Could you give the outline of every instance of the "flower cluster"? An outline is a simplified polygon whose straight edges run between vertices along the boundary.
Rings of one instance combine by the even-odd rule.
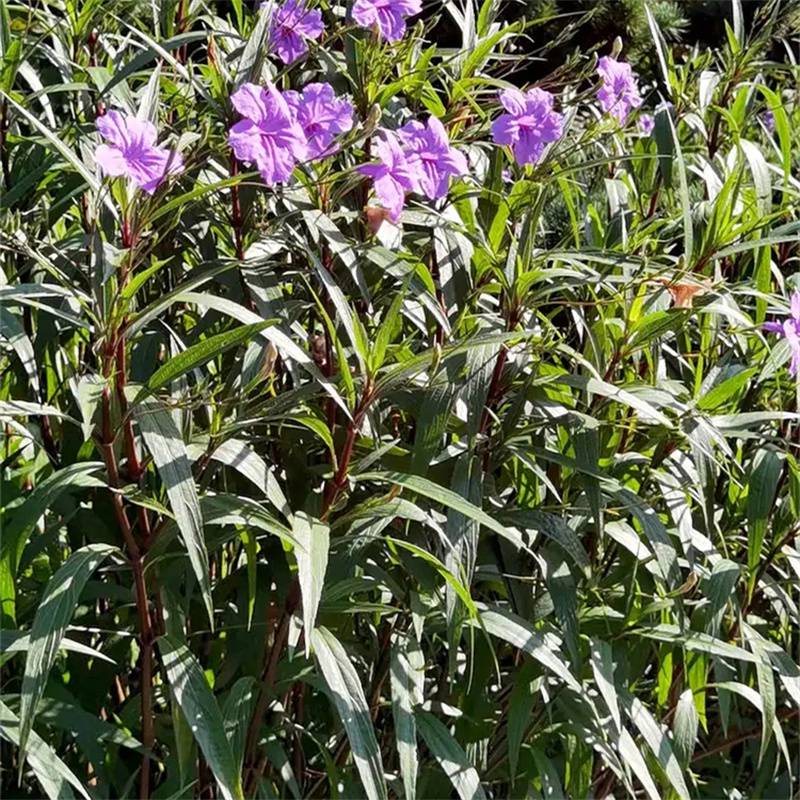
[[[406,30],[406,18],[421,13],[421,0],[355,0],[352,10],[352,17],[355,22],[363,27],[377,30],[380,37],[390,42],[396,42],[402,39]]]
[[[503,91],[500,96],[501,103],[507,112],[495,120],[492,126],[492,135],[496,143],[511,146],[517,161],[521,165],[538,163],[547,144],[558,140],[562,133],[563,116],[553,110],[554,98],[552,94],[541,89],[533,88],[524,94],[516,89],[508,89]]]
[[[450,145],[448,135],[441,121],[431,116],[426,124],[412,120],[396,132],[382,130],[376,146],[378,162],[360,166],[357,170],[373,180],[375,194],[388,213],[391,222],[398,222],[408,192],[420,193],[433,200],[442,198],[448,193],[450,178],[465,174],[468,169],[466,158],[460,151]]]
[[[791,375],[796,376],[800,373],[800,291],[796,291],[792,296],[790,307],[790,316],[782,322],[768,322],[763,325],[764,330],[778,335],[787,339],[792,355],[789,370]]]
[[[311,84],[302,92],[281,92],[269,82],[263,88],[247,82],[231,96],[232,105],[244,117],[230,129],[228,140],[237,159],[247,164],[255,165],[267,186],[288,181],[294,168],[299,162],[316,159],[331,153],[335,136],[352,128],[353,109],[349,101],[337,98],[330,84],[319,83]]]
[[[320,38],[325,29],[321,12],[307,7],[306,0],[288,0],[282,5],[277,5],[274,0],[264,0],[261,6],[270,17],[268,23],[268,47],[285,65],[291,64],[308,52],[308,43]],[[360,26],[376,31],[379,37],[390,42],[396,42],[402,39],[406,30],[406,18],[421,13],[421,0],[356,0],[352,8],[352,19]]]
[[[620,124],[624,124],[632,109],[639,108],[642,104],[642,99],[639,93],[637,82],[630,65],[624,62],[620,62],[609,56],[600,58],[598,65],[598,72],[603,81],[597,96],[602,109],[616,118]]]
[[[353,106],[347,99],[337,97],[330,83],[311,83],[300,92],[289,90],[282,92],[269,82],[264,87],[246,82],[231,97],[232,105],[242,118],[229,129],[228,140],[237,160],[256,167],[268,187],[288,181],[297,163],[323,158],[336,152],[335,138],[353,127]],[[395,132],[382,130],[375,149],[379,161],[358,166],[359,172],[373,180],[375,194],[393,222],[398,220],[408,192],[417,192],[434,201],[447,195],[451,178],[469,171],[465,155],[451,145],[441,121],[431,116],[425,124],[413,120]],[[114,112],[98,120],[98,130],[108,142],[97,149],[97,163],[109,176],[125,176],[151,194],[166,177],[183,169],[180,156],[156,145],[156,129],[149,123]],[[499,98],[505,112],[492,123],[492,137],[497,144],[510,146],[519,165],[538,164],[547,146],[562,137],[564,116],[554,109],[554,95],[537,87],[524,92],[511,87],[502,91]],[[262,7],[268,15],[268,48],[285,64],[293,63],[308,52],[308,43],[319,38],[325,30],[320,10],[308,7],[307,0],[287,0],[278,6],[274,0],[265,0]],[[383,39],[393,42],[403,38],[408,17],[421,12],[421,0],[354,0],[350,14],[355,23],[373,30]],[[598,69],[603,81],[597,97],[602,108],[622,123],[642,102],[631,66],[608,56],[600,59]],[[653,129],[652,117],[642,115],[639,126],[646,135]]]
[[[183,170],[183,163],[180,155],[156,145],[157,133],[155,126],[150,122],[131,116],[124,115],[117,111],[110,111],[106,114],[98,118],[96,123],[98,131],[108,143],[99,145],[95,152],[95,159],[102,172],[111,177],[127,177],[137,186],[149,194],[153,194],[157,188],[169,174],[175,174]]]
[[[308,9],[304,0],[288,0],[281,6],[276,6],[273,0],[265,0],[260,7],[270,14],[268,25],[268,45],[270,52],[274,52],[284,64],[291,64],[308,52],[308,42],[318,39],[324,31],[324,26],[321,13],[318,9]]]

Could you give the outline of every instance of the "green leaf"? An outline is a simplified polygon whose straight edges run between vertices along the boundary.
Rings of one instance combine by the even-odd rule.
[[[310,633],[315,657],[349,739],[354,761],[369,800],[388,800],[382,760],[365,696],[359,678],[345,649],[334,635],[325,628],[317,628]]]
[[[293,520],[293,533],[298,545],[295,550],[302,598],[302,608],[306,655],[308,657],[311,645],[311,633],[315,626],[317,612],[324,584],[329,552],[329,525],[301,511],[295,514]]]
[[[390,680],[395,737],[406,800],[411,800],[417,796],[416,789],[419,764],[416,734],[415,708],[423,702],[424,678],[424,661],[421,651],[411,637],[402,637],[395,640],[392,645],[390,668]]]
[[[243,792],[237,763],[232,752],[224,719],[199,663],[187,647],[171,636],[163,636],[158,641],[158,646],[170,686],[204,756],[219,785],[225,800],[243,800]]]
[[[19,113],[24,117],[26,121],[42,135],[52,146],[82,177],[93,191],[100,192],[100,186],[95,177],[75,153],[67,146],[59,138],[34,116],[22,106],[17,103],[4,91],[0,90],[0,95]]]
[[[103,544],[92,544],[75,551],[49,581],[39,602],[31,629],[30,641],[21,690],[19,737],[20,756],[24,758],[38,703],[43,693],[48,676],[85,584],[96,568],[111,554],[120,552],[115,546]]]
[[[480,778],[476,770],[469,762],[462,748],[443,724],[435,716],[423,711],[418,711],[416,715],[417,727],[427,746],[451,781],[461,800],[485,800],[486,796],[481,785]]]
[[[673,735],[675,754],[684,769],[688,766],[696,746],[699,720],[692,690],[687,688],[680,696],[676,708],[673,725]]]
[[[244,325],[233,330],[209,337],[190,347],[161,366],[147,381],[134,400],[135,405],[149,393],[154,393],[159,389],[193,369],[204,364],[227,350],[240,345],[249,340],[256,334],[273,323],[269,321],[264,321],[254,324]]]
[[[20,748],[20,759],[24,757],[34,773],[47,797],[51,800],[69,800],[74,797],[70,787],[74,787],[85,800],[91,800],[90,796],[79,780],[54,751],[35,731],[30,731],[28,737],[27,751],[24,755],[21,747],[20,722],[7,705],[0,700],[0,736]]]
[[[214,625],[214,618],[209,575],[209,564],[203,532],[203,521],[196,486],[184,441],[169,411],[154,397],[134,406],[133,413],[164,485],[191,564],[198,582],[212,629]]]
[[[237,768],[237,772],[240,772],[244,761],[247,730],[256,698],[255,691],[255,679],[250,676],[243,676],[231,687],[222,710],[226,734],[229,740],[231,752]]]
[[[101,462],[83,462],[69,465],[53,473],[39,483],[27,497],[20,507],[4,509],[2,517],[3,533],[0,539],[0,555],[10,555],[12,567],[15,572],[31,528],[46,511],[53,506],[63,493],[77,489],[105,487],[105,482],[95,476],[96,472],[104,467]]]
[[[516,547],[523,550],[529,551],[518,532],[502,525],[481,509],[464,499],[454,492],[419,476],[395,472],[366,472],[353,477],[359,481],[379,481],[386,482],[403,487],[437,502],[475,521],[509,541]]]
[[[524,651],[558,677],[570,688],[577,692],[581,692],[581,686],[572,673],[566,661],[561,657],[560,642],[556,636],[550,633],[541,633],[535,630],[529,622],[507,610],[479,605],[481,623],[489,634],[495,636]]]
[[[748,567],[754,571],[761,559],[761,552],[770,517],[775,507],[775,497],[783,467],[783,457],[775,450],[761,448],[756,455],[748,483],[747,506],[748,540]]]

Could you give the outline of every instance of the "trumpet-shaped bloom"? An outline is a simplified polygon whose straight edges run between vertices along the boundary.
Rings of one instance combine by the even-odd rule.
[[[287,90],[283,96],[301,127],[307,140],[307,158],[312,159],[323,157],[336,151],[336,147],[332,144],[337,135],[349,131],[353,124],[353,106],[347,99],[336,97],[332,85],[325,83],[313,83],[306,86],[302,93]]]
[[[229,132],[228,140],[237,159],[247,164],[254,164],[267,185],[271,186],[288,180],[297,162],[307,157],[307,142],[302,128],[284,97],[270,82],[264,88],[247,82],[241,86],[231,97],[232,104],[244,118],[233,125]]]
[[[791,350],[790,375],[797,376],[800,372],[800,291],[796,291],[791,297],[790,316],[782,322],[768,322],[763,325],[763,329],[787,339]]]
[[[395,42],[402,39],[406,30],[406,17],[421,13],[421,0],[355,0],[352,10],[352,17],[357,24],[366,28],[377,28],[380,37],[390,42]]]
[[[127,177],[136,185],[149,194],[153,194],[167,176],[182,171],[184,165],[180,155],[166,148],[156,146],[157,130],[152,123],[112,110],[97,119],[96,123],[98,131],[108,143],[100,144],[95,151],[95,160],[104,174],[114,177]]]
[[[652,133],[655,125],[654,117],[649,114],[642,114],[639,119],[639,128],[643,135],[648,136]]]
[[[521,165],[538,163],[547,144],[558,140],[562,134],[563,116],[553,109],[554,99],[553,94],[538,88],[534,88],[525,93],[513,88],[505,90],[500,95],[501,104],[507,112],[496,119],[492,125],[492,135],[495,143],[511,146],[516,160]]]
[[[358,167],[359,172],[372,178],[375,194],[388,213],[390,220],[395,223],[399,220],[404,204],[406,192],[419,191],[419,181],[421,170],[419,155],[404,150],[395,134],[389,131],[382,131],[382,137],[376,144],[378,163],[368,164]]]
[[[624,124],[631,110],[640,107],[643,102],[639,92],[636,78],[629,63],[620,62],[609,56],[604,56],[598,62],[598,72],[603,81],[597,97],[604,112],[609,113],[617,119],[620,124]]]
[[[419,160],[420,175],[418,180],[421,191],[430,199],[439,199],[447,194],[451,177],[462,175],[468,171],[467,161],[463,153],[450,145],[447,133],[441,121],[431,115],[426,125],[417,121],[410,121],[398,131],[406,153],[414,154]]]
[[[318,9],[307,9],[305,0],[287,0],[281,6],[275,7],[274,0],[266,0],[261,7],[274,7],[269,23],[268,45],[270,52],[274,52],[284,64],[290,64],[307,53],[309,40],[314,40],[320,37],[324,31],[324,26],[321,13]]]

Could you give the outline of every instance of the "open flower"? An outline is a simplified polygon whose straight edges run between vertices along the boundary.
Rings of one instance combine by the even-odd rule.
[[[467,160],[462,152],[450,145],[447,133],[441,121],[432,115],[426,125],[417,121],[410,121],[398,131],[406,153],[415,154],[419,160],[419,188],[430,199],[439,199],[447,194],[451,177],[465,174],[468,170]]]
[[[336,148],[332,144],[337,135],[349,131],[353,124],[353,106],[347,99],[337,98],[331,85],[327,83],[314,83],[306,85],[302,93],[287,91],[282,94],[307,138],[307,158],[313,159],[334,153]]]
[[[763,329],[787,339],[792,354],[789,370],[791,375],[796,376],[800,373],[800,291],[796,291],[792,296],[790,307],[790,317],[782,322],[768,322],[763,325]]]
[[[303,130],[280,92],[270,83],[263,87],[246,82],[231,97],[232,104],[244,118],[233,125],[229,132],[228,140],[237,159],[247,164],[254,164],[267,185],[271,186],[288,180],[297,162],[307,156],[307,143]]]
[[[404,151],[396,135],[384,129],[381,139],[377,140],[376,147],[379,162],[357,167],[360,173],[372,178],[376,196],[388,212],[390,220],[395,223],[399,220],[405,201],[405,193],[419,190],[420,166],[419,158],[416,154]]]
[[[352,10],[352,17],[357,24],[366,28],[377,28],[380,37],[390,42],[395,42],[402,39],[406,30],[406,17],[421,13],[421,0],[355,0]]]
[[[655,124],[654,117],[649,114],[642,114],[639,119],[639,126],[641,133],[645,136],[649,136],[653,131]]]
[[[558,140],[562,133],[563,116],[553,109],[554,99],[553,94],[538,88],[532,88],[525,94],[516,89],[506,89],[500,95],[500,100],[507,113],[500,116],[492,125],[492,135],[495,142],[502,145],[510,145],[519,164],[534,164],[538,162],[547,144]]]
[[[602,109],[616,118],[620,124],[624,124],[631,110],[640,107],[643,101],[639,93],[636,77],[628,63],[620,62],[609,56],[604,56],[598,62],[598,72],[603,82],[597,96]]]
[[[96,120],[97,130],[109,144],[100,144],[95,151],[95,160],[104,174],[114,177],[127,177],[136,185],[149,194],[153,194],[169,174],[179,173],[183,168],[183,162],[180,155],[166,148],[156,146],[157,130],[152,123],[113,110]]]
[[[284,64],[290,64],[307,53],[309,40],[314,40],[320,37],[325,30],[320,9],[307,9],[305,0],[287,0],[283,4],[273,10],[269,23],[268,45],[270,52],[274,52]],[[274,0],[265,0],[261,7],[275,7]]]

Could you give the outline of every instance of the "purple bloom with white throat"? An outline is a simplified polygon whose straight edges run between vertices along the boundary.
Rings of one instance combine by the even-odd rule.
[[[286,100],[270,82],[264,87],[245,82],[230,98],[234,107],[244,118],[232,126],[229,132],[228,141],[237,159],[247,164],[254,164],[268,186],[287,181],[298,161],[305,159],[307,155],[307,141],[302,128],[296,119]]]
[[[426,125],[417,121],[411,121],[401,128],[398,132],[406,153],[414,154],[419,160],[420,173],[419,178],[419,188],[430,199],[439,199],[447,195],[451,178],[465,174],[468,170],[467,160],[462,152],[451,146],[446,130],[440,120],[431,115]]]
[[[654,117],[649,114],[642,114],[639,119],[639,129],[644,136],[649,136],[653,131],[655,124]]]
[[[266,0],[260,7],[272,9],[269,25],[268,46],[270,52],[274,52],[284,64],[291,64],[308,52],[308,41],[318,39],[325,30],[320,10],[307,8],[305,0],[288,0],[279,6],[272,0]]]
[[[367,164],[357,167],[360,173],[372,178],[375,194],[388,213],[389,219],[394,223],[398,222],[404,206],[406,193],[419,190],[419,180],[421,171],[419,157],[414,153],[405,152],[396,135],[390,131],[384,130],[381,137],[376,143],[378,163]]]
[[[787,339],[792,355],[789,370],[792,376],[800,375],[800,291],[796,291],[792,296],[790,307],[790,316],[782,322],[768,322],[763,325],[763,329]]]
[[[538,163],[547,144],[557,141],[562,135],[563,116],[553,109],[554,99],[553,94],[538,88],[534,88],[525,93],[517,89],[506,89],[500,95],[500,101],[507,113],[500,116],[492,123],[492,137],[497,144],[512,146],[516,161],[521,165]]]
[[[300,125],[307,140],[307,159],[320,158],[333,153],[337,149],[333,142],[337,136],[350,130],[353,124],[353,106],[347,99],[337,98],[331,85],[326,83],[313,83],[307,85],[301,93],[290,91],[284,92],[284,97],[295,118]]]
[[[421,0],[355,0],[352,10],[352,18],[360,26],[371,29],[376,28],[380,37],[390,42],[396,42],[402,39],[406,31],[406,18],[421,13]]]
[[[597,94],[598,100],[603,111],[610,114],[617,119],[620,124],[624,124],[631,110],[640,107],[643,101],[639,93],[637,81],[629,63],[619,61],[609,56],[604,56],[599,61],[597,70],[602,80],[602,85]]]
[[[183,162],[180,155],[166,148],[156,146],[157,130],[151,122],[113,110],[96,119],[97,129],[107,142],[98,146],[95,152],[95,159],[103,174],[113,177],[126,177],[145,192],[152,195],[168,175],[182,172]]]

